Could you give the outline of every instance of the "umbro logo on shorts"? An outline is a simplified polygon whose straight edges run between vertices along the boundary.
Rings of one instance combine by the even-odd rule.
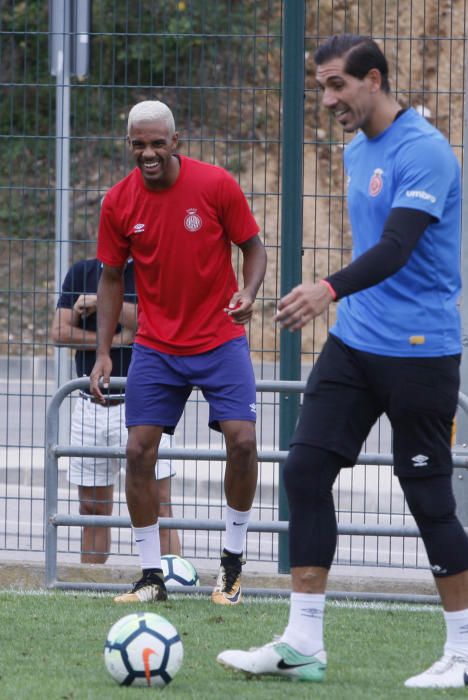
[[[420,454],[417,455],[411,458],[414,467],[419,467],[417,468],[428,466],[428,456]]]

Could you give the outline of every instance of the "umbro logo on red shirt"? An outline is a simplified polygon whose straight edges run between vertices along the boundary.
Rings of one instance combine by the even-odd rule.
[[[136,234],[140,234],[144,232],[145,228],[145,224],[143,223],[137,223],[133,228],[133,232]]]

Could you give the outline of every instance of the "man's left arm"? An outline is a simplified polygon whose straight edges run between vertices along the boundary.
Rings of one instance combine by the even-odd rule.
[[[279,301],[275,319],[282,327],[292,331],[298,330],[327,309],[331,302],[378,284],[397,272],[405,265],[425,230],[434,219],[426,212],[420,210],[405,208],[394,208],[390,213],[385,223],[383,232],[379,242],[342,269],[315,283],[305,282],[296,287]]]
[[[253,311],[253,307],[258,290],[265,276],[267,260],[267,256],[265,247],[257,234],[245,242],[239,245],[243,255],[243,288],[233,295],[228,306],[225,311],[232,319],[235,324],[245,325],[251,319]]]
[[[385,223],[384,228],[380,241],[343,269],[324,278],[335,292],[335,300],[342,298],[376,285],[398,272],[408,261],[425,230],[435,219],[428,213],[418,209],[400,208],[393,208],[390,213]]]

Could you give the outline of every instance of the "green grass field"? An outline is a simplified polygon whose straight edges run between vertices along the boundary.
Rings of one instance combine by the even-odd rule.
[[[215,662],[217,653],[226,648],[246,648],[266,643],[284,628],[288,614],[287,601],[250,598],[243,605],[230,609],[216,607],[205,597],[174,596],[167,602],[153,606],[143,605],[139,609],[151,609],[168,618],[177,628],[184,644],[184,663],[173,682],[164,689],[124,688],[117,685],[107,672],[102,658],[107,631],[119,618],[135,610],[135,605],[115,606],[111,594],[58,592],[0,592],[0,699],[5,700],[122,700],[163,693],[166,700],[228,700],[278,700],[302,698],[373,699],[468,697],[465,690],[416,690],[403,688],[406,677],[422,670],[440,656],[444,638],[444,625],[441,611],[436,607],[328,602],[326,613],[326,639],[329,664],[326,681],[321,684],[308,684],[279,679],[246,680],[243,676],[225,670]]]

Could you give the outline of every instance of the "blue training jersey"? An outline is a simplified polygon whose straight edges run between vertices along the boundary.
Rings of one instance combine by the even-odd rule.
[[[461,331],[458,305],[461,287],[460,268],[461,181],[459,164],[448,142],[439,131],[413,109],[409,109],[376,138],[368,139],[361,131],[345,149],[344,161],[348,185],[348,208],[353,240],[353,260],[378,243],[384,229],[384,224],[392,208],[401,207],[423,210],[436,219],[424,232],[406,264],[396,273],[377,285],[344,298],[339,302],[337,320],[331,331],[345,343],[359,350],[382,355],[394,356],[423,357],[453,355],[461,352]]]

